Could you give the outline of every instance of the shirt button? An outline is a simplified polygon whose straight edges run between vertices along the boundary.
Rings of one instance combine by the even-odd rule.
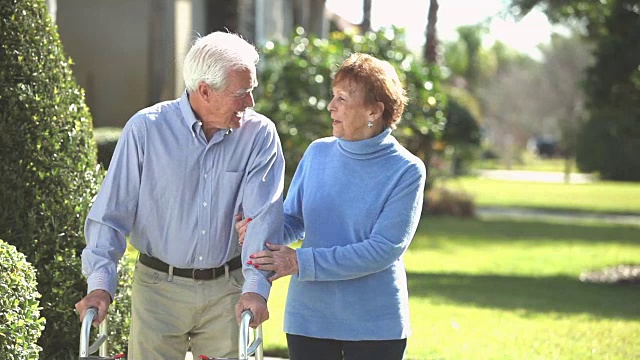
[[[207,178],[207,174],[204,174],[204,178]]]
[[[202,230],[202,233],[203,235],[206,234],[206,230]]]
[[[199,259],[201,262],[203,258],[202,257],[201,255],[199,258]]]
[[[207,206],[207,202],[203,202],[203,206],[206,207]]]

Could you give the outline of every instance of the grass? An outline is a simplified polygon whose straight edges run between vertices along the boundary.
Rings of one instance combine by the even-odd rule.
[[[640,214],[640,183],[607,182],[603,181],[585,184],[575,184],[509,181],[468,177],[449,180],[443,185],[452,190],[460,190],[471,194],[474,198],[476,205],[481,206],[541,208],[550,210],[567,211],[575,211],[631,214]]]
[[[640,258],[640,227],[614,226],[602,224],[573,224],[535,221],[465,220],[446,218],[423,219],[413,243],[405,256],[410,292],[411,319],[413,334],[409,339],[407,359],[631,359],[640,357],[640,287],[587,284],[580,282],[577,277],[584,270],[600,268],[620,263],[637,263]],[[271,319],[264,325],[266,353],[277,353],[287,347],[281,324],[287,283],[279,280],[274,285],[269,303]]]
[[[640,227],[627,225],[610,225],[593,221],[576,223],[549,221],[456,219],[440,217],[423,219],[412,244],[405,257],[410,293],[411,321],[413,333],[408,342],[407,358],[415,360],[529,360],[640,359],[640,287],[581,283],[578,278],[582,271],[599,269],[622,263],[640,263]],[[526,207],[591,212],[628,213],[640,214],[640,184],[601,182],[577,185],[515,182],[481,179],[464,178],[447,182],[449,188],[464,189],[474,195],[478,205]],[[265,350],[266,355],[286,357],[286,339],[282,329],[288,278],[274,282],[269,302],[270,320],[264,324]]]
[[[561,158],[556,158],[544,159],[525,151],[517,156],[512,162],[510,169],[515,170],[541,171],[564,172],[565,164],[565,160]],[[491,169],[502,170],[507,169],[507,167],[504,160],[500,159],[485,159],[479,160],[473,166],[480,169]],[[574,161],[571,161],[572,171],[576,172]]]

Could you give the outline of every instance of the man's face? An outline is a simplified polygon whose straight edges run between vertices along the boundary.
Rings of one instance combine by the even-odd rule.
[[[240,127],[243,114],[246,108],[255,106],[252,92],[257,85],[255,68],[250,70],[233,70],[229,72],[228,81],[228,86],[224,89],[216,91],[212,89],[211,96],[208,102],[207,112],[212,123],[218,128],[236,128]]]

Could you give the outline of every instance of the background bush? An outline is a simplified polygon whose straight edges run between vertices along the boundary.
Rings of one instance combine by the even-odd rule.
[[[278,43],[268,42],[261,51],[262,58],[258,73],[260,86],[256,91],[256,110],[266,115],[276,123],[286,159],[286,180],[287,187],[306,148],[313,140],[331,135],[331,121],[327,106],[331,99],[332,76],[344,60],[353,52],[367,53],[391,63],[396,69],[407,90],[409,101],[402,120],[393,134],[407,148],[426,162],[432,151],[432,145],[444,128],[445,118],[446,97],[440,89],[441,75],[438,67],[422,64],[408,49],[404,30],[396,28],[385,29],[360,35],[337,32],[331,33],[328,39],[320,39],[306,33],[299,27],[287,42]]]
[[[40,318],[39,301],[40,294],[37,292],[35,270],[22,253],[18,252],[14,246],[8,244],[0,239],[0,352],[3,360],[9,360],[38,359],[40,348],[36,343],[44,327],[44,318]]]
[[[46,320],[46,326],[38,342],[42,349],[41,358],[49,360],[75,358],[78,352],[80,324],[78,317],[73,311],[75,303],[86,294],[86,282],[81,273],[80,255],[84,245],[83,224],[92,199],[97,190],[102,176],[96,162],[96,146],[92,136],[92,121],[84,99],[84,94],[73,78],[70,66],[71,61],[64,53],[55,27],[49,17],[43,0],[0,0],[0,84],[0,145],[4,153],[0,159],[0,236],[15,246],[37,270],[38,291],[41,295],[42,315]]]
[[[475,217],[476,213],[475,203],[471,195],[463,192],[449,190],[443,187],[434,187],[427,191],[423,207],[423,214],[442,216],[442,215],[458,217]]]

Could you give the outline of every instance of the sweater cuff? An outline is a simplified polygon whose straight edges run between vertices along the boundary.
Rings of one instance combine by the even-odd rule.
[[[298,263],[299,272],[298,273],[298,279],[301,281],[315,281],[315,266],[313,250],[312,248],[298,248],[296,252]]]

